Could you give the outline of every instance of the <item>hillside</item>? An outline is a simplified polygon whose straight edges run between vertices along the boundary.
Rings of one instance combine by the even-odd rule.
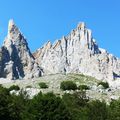
[[[78,86],[82,85],[86,85],[89,86],[90,89],[86,91],[87,96],[92,100],[98,99],[99,100],[106,100],[104,101],[109,102],[113,99],[117,99],[119,98],[120,90],[119,88],[117,88],[110,86],[110,88],[105,89],[101,86],[97,84],[101,82],[101,81],[89,76],[86,76],[82,74],[66,74],[68,75],[61,74],[58,74],[54,75],[49,75],[34,79],[28,80],[13,80],[5,83],[5,80],[3,80],[3,86],[7,87],[8,88],[13,85],[17,85],[22,89],[26,90],[31,97],[38,94],[40,91],[44,93],[52,92],[56,94],[56,95],[60,95],[60,96],[64,94],[65,93],[69,93],[73,94],[76,91],[79,91],[79,90],[72,91],[74,90],[68,90],[64,91],[60,89],[60,85],[62,81],[73,81]],[[44,88],[42,89],[40,88],[39,83],[40,83],[43,82],[47,84],[48,88],[44,89]]]

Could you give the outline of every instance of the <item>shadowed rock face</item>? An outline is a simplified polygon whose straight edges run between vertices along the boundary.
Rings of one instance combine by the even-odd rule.
[[[48,74],[65,73],[82,73],[88,75],[93,76],[99,79],[105,80],[109,80],[118,79],[120,75],[120,60],[107,52],[106,50],[99,48],[97,44],[92,36],[92,34],[91,30],[87,29],[85,25],[85,23],[80,23],[77,27],[76,29],[72,30],[72,31],[68,36],[64,37],[61,39],[56,41],[52,46],[50,42],[49,42],[39,49],[33,54],[35,58],[37,63],[43,68],[44,74]]]
[[[26,40],[22,34],[13,21],[14,20],[10,20],[9,22],[8,29],[8,34],[4,41],[4,43],[0,50],[0,77],[2,77],[12,79],[17,79],[28,78],[37,77],[41,76],[42,72],[41,70],[35,61],[31,53]]]

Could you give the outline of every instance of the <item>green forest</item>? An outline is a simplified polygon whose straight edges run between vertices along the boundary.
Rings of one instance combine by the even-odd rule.
[[[85,91],[82,90],[73,94],[65,94],[61,96],[56,95],[53,93],[48,93],[44,94],[40,92],[39,94],[35,96],[31,99],[27,94],[25,91],[21,90],[20,91],[19,95],[11,94],[10,93],[11,88],[5,88],[2,86],[0,86],[0,120],[120,120],[120,100],[115,100],[110,102],[112,103],[106,104],[106,102],[104,101],[94,100],[90,101],[88,97],[87,99]],[[14,86],[13,87],[18,90],[18,88]]]

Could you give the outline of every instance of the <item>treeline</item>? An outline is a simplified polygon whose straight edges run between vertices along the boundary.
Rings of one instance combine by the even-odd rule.
[[[61,97],[57,96],[52,93],[49,93],[45,94],[39,93],[38,95],[31,99],[29,99],[29,97],[25,91],[21,90],[19,94],[20,95],[10,94],[10,89],[5,88],[1,86],[0,87],[0,120],[120,120],[120,100],[112,101],[109,106],[103,101],[104,102],[100,102],[99,100],[90,101],[86,96],[85,92],[84,91],[73,93],[75,94],[65,94]]]

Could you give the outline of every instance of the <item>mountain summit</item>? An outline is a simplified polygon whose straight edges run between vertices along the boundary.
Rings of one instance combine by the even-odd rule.
[[[111,54],[109,54],[106,50],[99,48],[95,40],[92,35],[92,31],[86,27],[85,23],[83,22],[79,23],[76,29],[72,30],[69,35],[65,36],[58,40],[52,45],[49,40],[42,48],[41,48],[32,54],[29,49],[28,44],[25,38],[16,25],[13,20],[10,20],[8,26],[8,32],[7,36],[4,41],[3,45],[0,49],[0,77],[12,79],[18,79],[39,77],[43,75],[62,73],[62,74],[73,73],[80,73],[94,77],[101,80],[116,80],[120,79],[120,59],[119,59]]]
[[[26,40],[18,28],[15,24],[13,20],[10,20],[8,26],[8,34],[4,41],[4,43],[0,50],[0,77],[2,77],[12,79],[17,79],[28,78],[37,77],[41,76],[41,70],[35,61],[33,55],[31,53],[29,47],[28,49],[28,44]]]
[[[37,63],[43,68],[45,74],[50,74],[63,73],[67,74],[68,73],[81,73],[83,74],[92,76],[102,80],[110,80],[119,79],[120,77],[120,60],[111,54],[109,54],[106,50],[99,48],[94,38],[93,38],[91,30],[87,29],[87,28],[84,22],[83,22],[79,24],[78,24],[77,28],[71,31],[69,35],[68,36],[64,36],[63,38],[56,41],[52,46],[50,42],[49,42],[39,49],[33,54],[35,58]]]

